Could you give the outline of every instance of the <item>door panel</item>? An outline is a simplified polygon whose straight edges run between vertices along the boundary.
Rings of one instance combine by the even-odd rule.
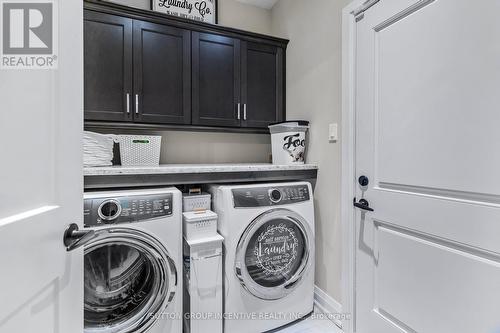
[[[192,32],[192,47],[193,65],[192,69],[193,117],[192,122],[196,125],[229,126],[240,126],[240,117],[238,117],[237,106],[240,101],[240,40],[211,34]]]
[[[83,332],[83,289],[82,250],[67,253],[62,242],[64,230],[69,223],[82,223],[82,203],[83,181],[82,171],[83,81],[82,69],[83,65],[83,16],[82,3],[74,1],[60,1],[58,11],[59,66],[57,70],[17,70],[1,71],[0,96],[3,111],[10,112],[0,112],[0,134],[2,158],[0,169],[2,176],[0,191],[0,255],[1,273],[0,332],[29,332],[46,333]]]
[[[500,200],[498,179],[490,177],[500,166],[500,155],[495,153],[500,143],[500,135],[494,127],[500,120],[497,110],[500,98],[495,92],[500,82],[500,46],[492,42],[492,36],[500,36],[500,22],[494,18],[500,9],[498,1],[441,0],[437,1],[384,0],[370,8],[357,22],[356,71],[356,176],[366,175],[371,181],[367,187],[357,186],[357,199],[366,198],[375,212],[357,212],[356,291],[356,332],[367,333],[412,332],[466,333],[471,332],[497,332],[500,328],[500,320],[496,312],[500,307]]]
[[[134,119],[141,122],[163,124],[173,123],[190,124],[191,120],[191,91],[190,87],[191,73],[190,31],[142,21],[135,20],[133,24],[134,28],[134,92],[138,98],[138,103],[133,105],[139,106],[134,112]]]
[[[242,127],[267,127],[268,125],[282,120],[283,110],[283,49],[273,46],[258,44],[247,42],[242,42],[242,101],[246,109],[243,115]]]
[[[462,3],[447,7],[446,3],[431,3],[399,21],[386,23],[375,30],[375,79],[378,83],[374,88],[379,99],[376,111],[379,120],[376,170],[379,181],[388,185],[409,185],[447,190],[495,195],[500,195],[500,179],[487,177],[494,173],[500,163],[500,154],[484,154],[489,150],[500,146],[500,133],[497,129],[499,96],[496,85],[500,80],[500,64],[497,57],[500,53],[500,45],[490,42],[491,35],[484,34],[485,30],[498,33],[499,27],[488,23],[459,25],[463,18],[488,20],[484,15],[484,10],[494,11],[500,9],[499,2],[480,2],[469,9]],[[484,161],[480,173],[475,172],[478,160]],[[444,10],[450,10],[444,23]]]
[[[410,329],[417,332],[496,332],[496,324],[492,321],[479,325],[486,330],[477,330],[477,321],[481,321],[485,318],[498,319],[498,307],[486,307],[485,304],[499,304],[497,299],[500,292],[500,262],[497,256],[492,256],[486,252],[430,236],[412,232],[376,221],[375,226],[375,240],[378,266],[375,271],[375,293],[379,295],[377,301],[378,313],[390,321],[399,322],[403,328]],[[443,300],[457,300],[458,297],[464,301],[449,306],[443,306]],[[456,319],[458,314],[467,315],[467,323]],[[481,313],[477,313],[470,309],[481,309]]]
[[[86,10],[85,14],[84,27],[84,71],[85,81],[84,90],[85,94],[84,105],[86,120],[132,121],[132,105],[131,101],[132,95],[132,19]]]

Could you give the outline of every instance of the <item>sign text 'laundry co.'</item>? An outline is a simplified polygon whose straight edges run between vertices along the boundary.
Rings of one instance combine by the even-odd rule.
[[[217,0],[153,0],[153,10],[175,16],[179,17],[213,24],[217,23]]]

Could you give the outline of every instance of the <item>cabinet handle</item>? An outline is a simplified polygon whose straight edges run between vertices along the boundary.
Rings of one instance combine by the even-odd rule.
[[[127,93],[126,96],[126,110],[127,114],[130,114],[130,93]]]
[[[241,116],[241,103],[237,103],[237,119],[240,120]]]
[[[247,105],[248,104],[244,103],[243,110],[243,119],[246,120],[247,120]]]
[[[135,96],[135,113],[138,114],[139,114],[139,96],[137,93]]]

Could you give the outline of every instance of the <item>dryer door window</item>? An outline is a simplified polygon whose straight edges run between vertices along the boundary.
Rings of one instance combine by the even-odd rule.
[[[144,332],[151,327],[174,296],[176,280],[176,272],[174,264],[165,248],[156,239],[145,233],[131,229],[118,228],[99,231],[96,240],[85,246],[84,267],[84,332]]]
[[[313,249],[312,234],[309,227],[302,217],[291,211],[283,209],[276,209],[262,215],[250,224],[241,238],[237,250],[236,273],[245,288],[255,296],[265,299],[277,299],[286,296],[298,285],[309,266],[309,255]]]
[[[245,261],[245,266],[248,271],[251,278],[260,285],[266,287],[275,287],[283,284],[295,275],[300,267],[304,259],[305,250],[305,236],[299,226],[290,219],[282,218],[276,218],[267,222],[259,227],[251,237],[246,250]]]

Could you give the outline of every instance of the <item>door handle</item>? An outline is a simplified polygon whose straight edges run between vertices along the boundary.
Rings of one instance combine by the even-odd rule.
[[[139,96],[137,93],[135,96],[135,114],[139,114]]]
[[[240,120],[241,116],[241,103],[237,103],[237,119]]]
[[[127,93],[126,96],[126,108],[127,114],[130,114],[130,93]]]
[[[369,203],[368,201],[364,199],[360,199],[359,202],[356,202],[356,198],[353,199],[353,204],[354,206],[363,210],[372,212],[375,210],[369,207]]]
[[[245,102],[243,105],[243,119],[246,120],[247,120],[247,105]]]
[[[94,230],[80,230],[77,224],[73,223],[68,226],[64,233],[63,240],[64,245],[65,245],[68,252],[72,251],[84,245],[94,238],[96,234]]]

